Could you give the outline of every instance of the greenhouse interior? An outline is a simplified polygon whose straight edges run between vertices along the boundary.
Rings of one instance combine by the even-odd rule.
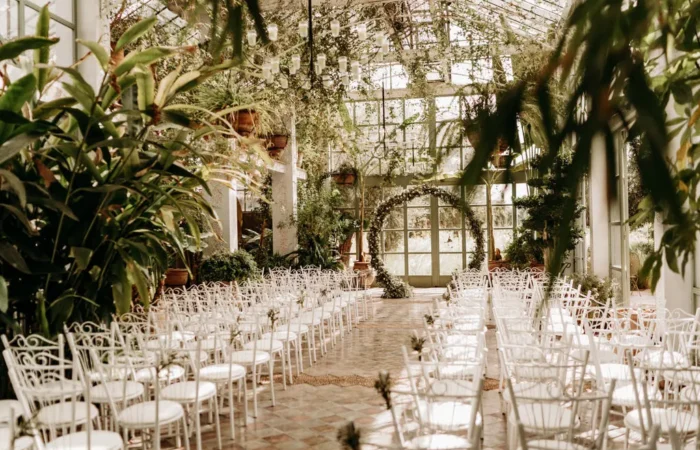
[[[695,252],[700,230],[700,0],[0,0],[0,450],[243,449],[327,449],[700,450],[700,252]]]

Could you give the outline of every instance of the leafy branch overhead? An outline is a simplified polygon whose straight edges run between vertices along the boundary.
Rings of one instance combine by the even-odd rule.
[[[622,0],[587,0],[577,5],[572,11],[548,63],[530,79],[518,82],[500,95],[495,109],[479,121],[481,135],[473,160],[466,169],[462,181],[468,186],[476,185],[499,139],[506,140],[513,156],[506,161],[509,171],[517,159],[526,152],[518,138],[519,119],[530,105],[536,104],[536,121],[545,136],[542,170],[549,171],[558,156],[573,149],[566,189],[573,194],[563,203],[561,221],[555,231],[556,245],[548,268],[549,272],[558,272],[572,235],[581,180],[588,171],[592,154],[600,147],[608,162],[609,196],[617,196],[614,179],[615,135],[619,126],[626,130],[628,139],[640,138],[639,156],[636,161],[642,184],[649,191],[651,207],[664,212],[671,229],[664,235],[662,247],[645,265],[645,270],[652,271],[654,283],[659,278],[663,252],[672,270],[679,270],[676,258],[681,255],[684,264],[694,248],[696,222],[681,207],[688,195],[677,195],[675,182],[666,162],[668,155],[679,152],[692,158],[695,146],[689,141],[690,131],[696,125],[698,113],[697,100],[692,88],[697,82],[696,69],[689,59],[700,47],[697,34],[692,31],[700,9],[697,2],[641,0],[631,4]],[[559,84],[567,87],[563,101],[565,107],[555,113],[552,91]],[[669,104],[684,112],[675,120],[667,114]],[[680,129],[669,134],[667,126],[674,124]],[[680,145],[673,139],[674,135],[682,136]]]

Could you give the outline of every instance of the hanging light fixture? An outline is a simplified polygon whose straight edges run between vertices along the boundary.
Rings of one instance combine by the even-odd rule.
[[[389,52],[389,43],[388,39],[384,39],[381,45],[381,51],[382,55],[387,55]]]
[[[325,75],[324,77],[323,75],[323,87],[327,89],[330,89],[332,86],[332,81],[329,75]]]
[[[275,56],[270,59],[271,71],[274,75],[280,72],[280,62],[279,57]]]
[[[341,55],[338,59],[339,71],[342,75],[343,74],[347,73],[347,65],[348,61],[347,57]]]
[[[289,69],[289,71],[291,75],[295,75],[298,71],[300,68],[301,62],[300,55],[292,55],[291,57],[291,61]]]
[[[365,52],[363,52],[360,57],[360,64],[364,66],[365,66],[368,64],[369,60],[369,55]]]
[[[349,86],[349,77],[347,73],[345,73],[341,75],[341,79],[342,83],[346,86]]]
[[[380,32],[375,36],[375,46],[379,48],[381,47],[384,41],[384,34]]]
[[[302,85],[303,89],[308,90],[311,88],[311,84],[310,79],[307,78]]]
[[[279,79],[280,85],[283,89],[287,89],[288,87],[288,83],[287,78],[283,77],[280,77]]]
[[[351,73],[353,81],[359,81],[360,79],[360,66],[358,61],[352,61],[350,66],[351,68]]]
[[[255,31],[253,30],[249,30],[246,35],[248,44],[250,47],[255,46],[257,36]]]
[[[265,62],[262,67],[262,75],[264,79],[268,82],[272,81],[271,66],[270,62]]]
[[[339,37],[340,31],[340,23],[337,19],[333,19],[330,24],[331,33],[333,37]]]
[[[274,42],[277,41],[278,37],[278,26],[273,23],[267,26],[269,40]]]
[[[367,36],[367,27],[365,23],[362,23],[358,25],[356,29],[358,36],[360,40],[366,40]]]
[[[301,38],[303,38],[307,37],[309,28],[309,22],[306,20],[304,20],[299,23],[298,28],[298,33]]]
[[[316,71],[319,75],[320,74],[322,73],[326,66],[326,56],[324,53],[320,53],[317,55],[316,62]]]

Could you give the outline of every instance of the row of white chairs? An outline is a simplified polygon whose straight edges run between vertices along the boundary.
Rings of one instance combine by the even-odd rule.
[[[535,277],[528,273],[512,271],[493,274],[492,300],[501,368],[504,410],[508,425],[509,448],[543,448],[556,449],[609,448],[621,440],[626,445],[677,449],[698,448],[700,400],[700,367],[697,362],[700,339],[700,311],[694,315],[645,307],[632,308],[615,306],[612,299],[604,305],[595,304],[589,293],[584,293],[567,278]]]
[[[202,448],[202,417],[214,425],[218,449],[222,448],[221,415],[228,414],[231,439],[235,437],[235,397],[243,406],[243,422],[247,423],[250,396],[253,402],[252,416],[257,416],[259,387],[264,373],[269,384],[270,402],[275,405],[275,376],[281,376],[284,387],[293,382],[293,368],[299,374],[303,370],[304,350],[311,365],[316,361],[318,349],[323,354],[370,312],[366,293],[352,273],[339,273],[316,270],[272,272],[262,280],[244,285],[210,284],[168,291],[146,311],[137,307],[133,312],[114,318],[109,324],[88,322],[66,326],[65,333],[51,340],[36,335],[3,337],[4,356],[17,400],[0,404],[0,417],[6,420],[0,427],[0,449],[8,442],[16,448],[82,448],[121,449],[138,440],[157,449],[165,438],[175,438],[175,446],[189,448],[190,437],[194,433],[198,450]],[[27,439],[14,440],[16,418],[22,418],[33,431]],[[282,362],[277,372],[276,361]]]

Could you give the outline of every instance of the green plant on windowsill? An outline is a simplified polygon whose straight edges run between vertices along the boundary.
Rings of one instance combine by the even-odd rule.
[[[606,306],[610,300],[613,305],[618,302],[620,294],[619,286],[609,277],[603,279],[593,274],[589,273],[584,274],[578,273],[574,273],[571,277],[575,286],[580,286],[581,294],[586,295],[590,292],[593,302],[598,306]]]

